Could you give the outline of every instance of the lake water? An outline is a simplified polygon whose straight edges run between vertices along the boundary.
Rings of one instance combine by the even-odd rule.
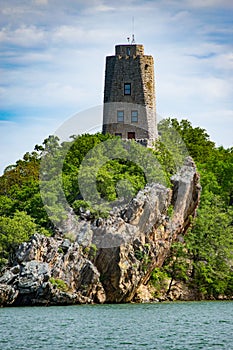
[[[224,349],[229,350],[233,349],[233,302],[185,302],[148,304],[88,305],[61,307],[39,307],[5,308],[0,309],[0,350],[35,350],[39,349],[48,350],[83,349],[93,350],[110,349],[130,349],[135,350],[139,349],[190,350],[207,349],[215,350]]]

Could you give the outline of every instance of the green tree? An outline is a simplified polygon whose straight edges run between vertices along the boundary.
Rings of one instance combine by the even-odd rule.
[[[205,129],[198,127],[193,127],[188,120],[184,119],[179,122],[175,119],[167,119],[167,121],[171,127],[175,129],[180,135],[187,148],[189,155],[194,158],[197,163],[205,163],[208,159],[212,157],[215,151],[215,143],[211,141],[209,136]]]
[[[202,199],[201,205],[198,211],[198,215],[194,223],[193,227],[190,231],[185,240],[189,255],[192,260],[192,285],[196,287],[201,295],[209,297],[217,297],[221,294],[231,294],[232,296],[233,291],[230,286],[233,276],[233,261],[232,257],[233,245],[233,234],[232,217],[233,212],[232,208],[226,208],[224,203],[219,196],[210,193]]]
[[[169,255],[160,271],[162,273],[168,274],[172,280],[185,280],[185,274],[192,270],[191,277],[185,281],[190,284],[190,287],[198,291],[201,297],[217,297],[222,294],[229,296],[233,296],[233,280],[232,269],[233,263],[232,254],[233,248],[232,235],[233,227],[232,223],[233,187],[233,148],[225,149],[222,147],[216,148],[214,143],[210,140],[209,136],[205,130],[199,127],[194,128],[189,121],[185,120],[178,121],[170,118],[161,122],[159,126],[160,138],[156,145],[155,151],[167,172],[171,174],[176,171],[176,159],[179,159],[179,148],[182,143],[176,133],[177,132],[185,144],[188,154],[192,156],[198,168],[201,178],[202,192],[200,205],[197,213],[197,217],[194,221],[193,226],[186,235],[184,244],[176,246],[174,251],[174,244]]]
[[[10,255],[19,244],[23,242],[28,241],[32,235],[36,232],[37,226],[32,218],[24,212],[16,211],[13,217],[6,217],[4,216],[0,217],[0,266],[6,263]]]

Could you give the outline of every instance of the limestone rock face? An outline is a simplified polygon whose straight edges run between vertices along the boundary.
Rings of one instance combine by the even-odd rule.
[[[99,279],[100,274],[90,260],[86,258],[82,247],[76,242],[71,243],[68,239],[46,237],[38,234],[34,234],[29,242],[21,244],[15,255],[14,263],[13,267],[5,271],[0,279],[0,288],[3,288],[3,284],[11,286],[17,291],[13,303],[16,305],[51,305],[81,303],[105,302],[105,293]]]
[[[17,297],[18,293],[19,292],[12,287],[12,286],[5,284],[1,283],[3,284],[0,284],[0,305],[3,306],[11,305],[15,300]]]
[[[113,208],[108,219],[99,219],[92,221],[84,217],[79,221],[72,241],[61,236],[47,237],[37,234],[33,235],[30,241],[20,245],[11,264],[4,269],[0,278],[0,305],[60,305],[84,303],[127,302],[136,298],[137,292],[149,279],[153,269],[162,265],[172,243],[181,235],[185,234],[190,222],[190,216],[194,216],[199,200],[201,190],[198,175],[193,161],[188,158],[185,164],[181,169],[172,179],[173,186],[172,190],[155,183],[147,186],[125,207]]]

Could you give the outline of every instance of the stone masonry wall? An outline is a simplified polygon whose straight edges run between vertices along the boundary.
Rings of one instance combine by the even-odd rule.
[[[156,125],[155,98],[154,65],[153,56],[144,55],[144,50],[143,45],[116,45],[116,55],[106,57],[105,85],[104,96],[104,105],[103,132],[117,133],[121,133],[123,138],[127,138],[128,131],[135,131],[136,138],[144,138],[147,133],[147,139],[156,139],[157,135]],[[135,110],[136,105],[139,112],[138,117],[138,122],[131,124],[131,110]],[[125,119],[123,123],[117,123],[117,110],[124,110]],[[124,95],[124,83],[131,83],[131,95]],[[128,104],[133,104],[134,108],[130,110],[130,106],[126,107]],[[140,107],[144,107],[144,110],[140,109]]]

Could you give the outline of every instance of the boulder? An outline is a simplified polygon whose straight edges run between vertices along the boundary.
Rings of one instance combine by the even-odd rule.
[[[9,285],[2,283],[0,285],[0,306],[8,306],[14,303],[18,295],[19,291],[17,290],[13,287]]]

